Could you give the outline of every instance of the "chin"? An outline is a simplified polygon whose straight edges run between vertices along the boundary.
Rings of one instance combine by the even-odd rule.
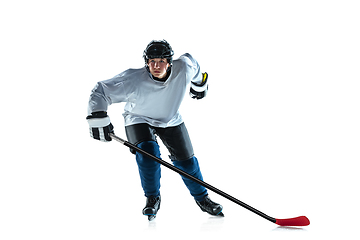
[[[164,75],[162,74],[153,74],[154,77],[159,78],[160,78],[160,79],[164,77]]]

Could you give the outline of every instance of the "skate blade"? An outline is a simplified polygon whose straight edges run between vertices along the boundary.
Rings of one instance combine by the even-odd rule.
[[[156,217],[156,215],[148,215],[148,221],[153,221]]]
[[[220,212],[220,213],[215,216],[221,217],[225,217],[224,216],[223,212]]]

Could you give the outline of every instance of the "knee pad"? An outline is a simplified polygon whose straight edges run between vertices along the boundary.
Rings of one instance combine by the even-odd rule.
[[[160,152],[159,145],[154,141],[146,141],[139,143],[137,146],[143,150],[149,153],[158,157],[159,155],[160,157]]]
[[[190,174],[192,174],[198,171],[199,171],[199,165],[196,157],[193,157],[187,160],[181,161],[173,161],[174,166],[175,166],[180,169]]]
[[[159,158],[160,158],[160,152],[159,145],[154,141],[146,141],[139,143],[137,146],[143,150]],[[140,153],[136,152],[136,159],[139,164],[139,162],[143,162],[145,161],[149,163],[147,164],[153,165],[157,165],[158,163],[151,159],[145,156]]]

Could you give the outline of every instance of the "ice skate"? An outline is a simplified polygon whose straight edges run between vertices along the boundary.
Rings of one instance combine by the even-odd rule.
[[[148,216],[148,220],[150,221],[154,220],[159,209],[160,209],[161,197],[159,196],[157,197],[151,196],[147,198],[146,205],[142,212],[144,213],[142,214]]]
[[[202,201],[196,201],[197,204],[203,212],[206,212],[210,214],[211,215],[215,216],[219,216],[224,217],[224,215],[222,212],[223,208],[222,205],[219,204],[214,202],[207,196],[204,197],[206,198]]]

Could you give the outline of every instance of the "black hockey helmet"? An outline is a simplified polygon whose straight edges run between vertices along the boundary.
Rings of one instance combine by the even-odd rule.
[[[158,58],[166,58],[171,67],[172,63],[172,58],[174,54],[174,53],[169,43],[165,40],[152,40],[147,46],[143,53],[143,57],[145,61],[146,66],[147,64],[149,59]]]

